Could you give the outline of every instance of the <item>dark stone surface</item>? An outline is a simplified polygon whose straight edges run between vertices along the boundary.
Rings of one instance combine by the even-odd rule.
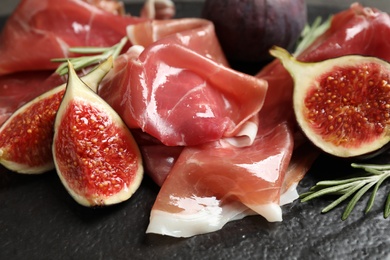
[[[78,205],[67,193],[60,182],[55,172],[37,176],[19,175],[0,168],[0,259],[66,259],[223,259],[385,259],[390,256],[390,231],[389,220],[383,218],[383,206],[386,191],[389,187],[388,183],[381,188],[372,211],[365,216],[363,212],[368,196],[364,197],[352,214],[345,222],[340,219],[343,207],[339,207],[327,214],[320,214],[321,209],[329,203],[330,199],[320,199],[305,203],[295,202],[283,207],[284,222],[278,223],[269,223],[257,215],[229,223],[220,231],[188,238],[175,238],[145,233],[151,207],[159,189],[146,177],[142,186],[130,200],[121,204],[105,208],[86,208]],[[299,191],[307,190],[311,186],[323,175],[329,172],[349,173],[349,163],[322,156],[317,161],[299,187]]]
[[[284,222],[278,223],[269,223],[259,216],[253,216],[229,223],[220,231],[188,238],[180,239],[156,235],[146,235],[145,231],[148,224],[149,213],[159,189],[149,178],[145,178],[141,187],[130,200],[119,205],[103,208],[87,208],[80,206],[67,194],[55,172],[37,176],[18,175],[0,167],[0,259],[161,259],[325,259],[390,259],[390,230],[389,219],[383,219],[383,208],[386,195],[389,191],[390,185],[387,181],[379,191],[372,211],[365,216],[363,212],[369,196],[365,196],[345,222],[340,220],[344,205],[326,214],[320,214],[321,209],[331,202],[330,198],[320,199],[305,203],[295,202],[283,207]],[[301,192],[306,190],[325,175],[330,177],[353,172],[347,161],[339,160],[321,155],[297,189]],[[179,17],[199,14],[200,4],[178,6]],[[390,162],[388,153],[377,159],[383,162]]]

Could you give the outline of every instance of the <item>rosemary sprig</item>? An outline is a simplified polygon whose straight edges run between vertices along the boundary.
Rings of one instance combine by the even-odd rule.
[[[301,37],[294,52],[294,55],[297,56],[309,46],[321,35],[329,28],[331,24],[332,16],[328,17],[323,23],[322,21],[322,17],[318,17],[313,21],[312,25],[306,24],[301,34]]]
[[[69,48],[70,52],[82,54],[90,54],[86,56],[77,57],[73,58],[58,58],[50,60],[53,62],[61,62],[62,64],[57,68],[56,72],[61,75],[67,74],[68,70],[68,65],[67,61],[70,61],[73,65],[75,70],[79,70],[99,63],[104,60],[108,59],[111,55],[115,59],[119,55],[126,43],[128,39],[127,37],[123,37],[118,43],[110,47],[77,47]],[[96,55],[90,55],[94,53]]]
[[[369,212],[373,206],[376,195],[380,186],[385,180],[390,179],[390,165],[360,164],[353,163],[351,166],[357,168],[365,170],[363,174],[345,179],[337,180],[330,180],[320,181],[307,192],[300,195],[301,201],[304,202],[326,195],[339,195],[338,199],[334,201],[322,210],[322,214],[331,210],[352,196],[351,200],[348,203],[342,216],[342,220],[347,219],[357,203],[366,192],[372,188],[373,188],[370,198],[365,209],[365,213]],[[384,212],[384,218],[387,218],[390,214],[390,191],[386,200]]]

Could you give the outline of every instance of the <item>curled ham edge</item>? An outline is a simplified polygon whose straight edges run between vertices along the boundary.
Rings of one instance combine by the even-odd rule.
[[[221,138],[225,137],[227,141],[236,146],[244,147],[252,144],[257,132],[258,122],[256,114],[261,108],[267,88],[267,81],[237,72],[229,68],[225,58],[217,42],[211,40],[203,35],[214,34],[212,23],[202,19],[186,18],[167,21],[150,21],[127,27],[128,37],[133,45],[121,58],[123,63],[132,65],[118,65],[116,71],[123,74],[125,70],[136,71],[138,66],[138,73],[130,72],[138,77],[139,73],[145,73],[143,66],[151,63],[147,60],[139,59],[137,57],[146,57],[144,51],[155,56],[159,53],[167,53],[166,50],[178,53],[178,59],[169,58],[168,54],[163,54],[166,63],[176,68],[192,71],[212,84],[216,86],[216,91],[221,91],[227,97],[226,102],[233,99],[233,106],[245,104],[247,98],[253,98],[243,111],[230,121],[224,120],[228,125],[219,127],[221,130],[212,131],[213,136],[217,135]],[[164,121],[159,114],[151,115],[147,106],[140,109],[129,100],[122,100],[120,95],[112,95],[111,92],[127,92],[128,86],[115,87],[115,72],[107,75],[99,94],[121,114],[129,127],[134,128],[138,127],[160,139],[161,142],[169,146],[176,145],[190,145],[185,141],[190,139],[191,145],[194,145],[205,142],[192,134],[185,140],[178,138],[173,139],[165,138],[166,130],[156,126],[158,120]],[[146,99],[150,105],[155,97],[142,96],[133,94],[131,98],[135,102]],[[224,84],[219,78],[230,77],[235,82],[232,86],[220,88]],[[242,95],[238,95],[234,85],[239,84],[248,89]],[[195,64],[202,63],[202,67],[190,66],[193,62]],[[195,40],[188,38],[191,33],[196,35]],[[184,134],[179,136],[187,136],[187,132],[181,132]],[[181,67],[180,62],[187,64]],[[153,88],[149,93],[155,93]],[[106,82],[112,86],[108,88]],[[128,106],[135,106],[129,110]],[[155,28],[163,28],[162,31]],[[137,82],[136,79],[129,82]],[[143,88],[141,82],[139,88]],[[220,131],[224,128],[225,133]],[[134,85],[138,83],[127,83]],[[189,49],[187,45],[192,45]],[[147,45],[148,49],[144,50]]]
[[[30,71],[28,68],[18,65],[16,70],[0,69],[0,126],[8,119],[15,110],[30,100],[51,89],[63,83],[67,79],[64,77],[60,77],[57,73],[53,72],[54,68],[39,67],[35,66],[40,60],[34,62],[34,70]],[[131,19],[125,13],[123,2],[112,0],[85,0],[83,1],[75,1],[73,5],[80,5],[79,10],[89,10],[91,15],[90,22],[84,27],[91,27],[95,18],[107,12],[109,16],[112,15],[120,17],[124,17],[124,19]],[[169,0],[147,0],[142,9],[140,17],[134,17],[134,22],[142,21],[142,19],[169,19],[173,17],[175,13],[175,6],[173,2]],[[30,5],[27,5],[27,8],[23,7],[28,0],[23,0],[15,11],[8,19],[8,23],[5,27],[11,27],[11,30],[4,28],[2,29],[11,32],[20,33],[18,28],[13,27],[20,26],[26,30],[21,33],[23,40],[27,34],[38,34],[45,33],[38,30],[34,26],[29,29],[30,23],[28,19],[34,12],[30,12]],[[68,52],[69,46],[60,37],[56,37],[52,42],[55,46],[59,45],[59,52],[54,56],[49,58],[60,58],[62,53],[64,57],[69,56]],[[13,38],[3,39],[3,44],[7,44],[7,41],[12,42]],[[12,93],[8,92],[11,87],[17,90]],[[40,45],[48,49],[47,44]],[[32,53],[39,54],[35,49]],[[41,1],[40,4],[45,4],[45,1]],[[51,46],[49,49],[57,49]],[[6,60],[8,57],[1,57]],[[30,0],[30,4],[34,2]],[[50,60],[46,57],[45,60]],[[25,13],[27,9],[29,12]]]
[[[227,221],[231,221],[232,220],[241,218],[247,215],[253,214],[253,211],[250,210],[245,206],[240,203],[233,203],[229,206],[231,206],[239,211],[241,211],[241,213],[230,217]],[[297,183],[296,180],[287,178],[288,182],[284,182],[284,186],[282,190],[284,191],[284,194],[293,194],[292,196],[297,196],[297,194],[294,194],[295,189]],[[303,163],[298,160],[297,164],[291,163],[289,168],[287,172],[287,176],[289,175],[288,172],[294,171],[298,169],[305,168],[306,165],[308,165],[307,163]],[[288,203],[288,198],[286,201],[283,194],[280,201],[280,205],[284,203]],[[173,226],[177,224],[175,218],[171,219],[172,223]],[[225,141],[234,141],[230,143],[230,144],[234,144],[235,140],[230,138]],[[253,136],[253,128],[248,132],[252,132],[247,136]],[[216,230],[220,229],[223,225],[219,227],[214,228]],[[195,235],[194,234],[194,233],[190,234],[185,236]],[[171,234],[172,236],[176,236],[176,234]],[[242,144],[243,147],[246,144]],[[206,231],[210,233],[210,230]],[[164,232],[158,232],[164,234]],[[249,127],[250,129],[253,125]],[[245,137],[244,139],[249,139]],[[177,235],[180,236],[184,236],[182,235]],[[301,171],[303,170],[299,170],[297,171]],[[369,9],[364,9],[367,10]],[[245,133],[244,136],[246,135]],[[152,214],[153,216],[153,211]]]
[[[282,211],[280,206],[291,202],[298,198],[298,194],[296,190],[297,184],[307,170],[304,166],[311,164],[317,156],[308,157],[311,159],[304,160],[296,160],[293,167],[289,167],[287,171],[287,166],[290,161],[291,157],[293,143],[291,133],[284,136],[290,141],[285,140],[289,145],[278,155],[280,159],[275,159],[277,162],[285,165],[276,172],[277,178],[284,178],[284,171],[289,176],[295,176],[287,182],[279,181],[284,184],[276,188],[277,197],[264,204],[246,204],[241,201],[232,201],[224,202],[225,198],[220,201],[213,196],[208,198],[211,199],[211,205],[207,205],[206,198],[196,198],[196,191],[184,198],[179,199],[182,203],[178,202],[183,211],[176,213],[168,212],[163,209],[164,205],[160,204],[157,200],[151,212],[150,223],[146,233],[155,233],[181,237],[186,237],[198,234],[215,231],[221,229],[227,222],[242,218],[248,215],[259,214],[266,218],[269,221],[282,221]],[[241,130],[233,137],[222,138],[218,143],[223,146],[224,142],[226,146],[237,147],[247,147],[253,144],[258,133],[258,115],[256,115],[242,125]],[[127,51],[132,53],[133,57],[141,54],[145,48],[139,45],[147,45],[152,43],[163,37],[156,32],[151,25],[148,31],[144,31],[144,35],[148,35],[147,40],[135,38],[137,26],[130,26],[127,28],[128,36],[134,46]],[[198,207],[198,213],[193,214],[191,207]],[[157,199],[161,196],[161,191],[166,187],[163,184]],[[287,124],[281,123],[278,128],[283,126],[288,128]],[[197,223],[187,223],[197,218]],[[297,171],[300,175],[297,179]],[[196,19],[192,19],[197,24]],[[169,194],[165,196],[175,196]]]
[[[236,147],[244,147],[252,145],[254,141],[258,131],[258,116],[253,116],[243,122],[242,125],[237,126],[238,131],[235,131],[234,135],[230,137],[222,137],[225,141]],[[128,56],[135,60],[145,49],[142,45],[134,45],[135,39],[131,36],[133,35],[132,28],[133,26],[129,26],[128,29],[129,40],[133,39],[133,46],[131,46],[127,52]],[[198,23],[197,19],[191,19],[194,23]],[[261,109],[261,101],[259,101],[260,107]],[[266,84],[266,82],[263,83]]]
[[[353,3],[350,9],[341,12],[334,17],[330,28],[297,57],[303,61],[316,61],[348,54],[357,54],[375,56],[388,60],[390,60],[387,50],[388,43],[381,38],[385,32],[389,32],[390,19],[388,15],[375,9],[364,7],[357,3]],[[176,237],[186,237],[198,234],[215,231],[219,229],[229,221],[241,218],[254,213],[244,205],[236,201],[226,205],[226,207],[219,208],[219,200],[214,201],[213,204],[220,212],[225,211],[225,213],[213,218],[207,219],[207,216],[214,216],[208,210],[208,204],[204,201],[195,202],[195,205],[204,209],[198,210],[198,214],[186,214],[186,212],[166,212],[155,207],[159,199],[158,197],[151,213],[151,220],[148,228],[147,233],[155,233],[164,234]],[[287,169],[281,190],[283,194],[280,197],[279,204],[266,204],[270,209],[274,206],[279,209],[282,204],[290,202],[289,196],[296,197],[296,187],[298,183],[303,177],[319,154],[319,150],[314,149],[310,144],[304,143],[294,147],[294,154]],[[278,85],[278,80],[271,75],[279,75],[280,71],[280,66],[276,60],[255,76],[268,78],[275,81],[272,83]],[[272,100],[268,105],[266,100],[262,111],[272,111]],[[371,48],[366,48],[367,46],[358,45],[367,37]],[[353,37],[348,33],[350,28],[356,28],[357,30]],[[192,223],[197,217],[201,222],[193,227],[189,227]],[[287,94],[283,93],[288,99],[287,102],[292,102],[291,97],[292,92]],[[227,211],[233,208],[233,214],[229,215]],[[345,41],[344,48],[337,48]],[[172,200],[173,206],[178,201]],[[339,29],[340,22],[344,27]],[[344,29],[347,28],[347,33],[346,35]],[[287,101],[282,98],[283,103]],[[383,32],[378,35],[378,31]],[[172,199],[176,195],[172,194]],[[196,195],[193,199],[197,200]],[[281,219],[274,218],[277,221]],[[164,186],[160,190],[164,190]]]
[[[146,0],[140,14],[141,17],[151,19],[169,19],[175,16],[175,7],[174,3],[170,0]]]

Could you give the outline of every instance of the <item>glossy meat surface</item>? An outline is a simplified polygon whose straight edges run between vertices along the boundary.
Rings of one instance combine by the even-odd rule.
[[[114,45],[123,37],[126,35],[126,27],[130,25],[146,19],[129,16],[122,16],[111,13],[79,0],[23,0],[7,21],[0,37],[0,75],[8,74],[16,71],[37,70],[49,70],[56,69],[58,64],[51,62],[51,59],[73,56],[68,50],[69,47],[90,46],[105,47]]]

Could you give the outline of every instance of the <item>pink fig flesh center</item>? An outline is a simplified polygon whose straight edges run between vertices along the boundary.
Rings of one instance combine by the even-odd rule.
[[[376,63],[372,62],[355,66],[334,68],[331,72],[321,75],[318,81],[319,85],[311,88],[304,101],[304,115],[314,132],[322,137],[326,141],[338,146],[343,146],[349,148],[357,147],[363,143],[368,143],[375,140],[384,133],[390,121],[390,72],[382,66]]]
[[[57,165],[61,174],[67,182],[68,186],[75,192],[83,195],[88,198],[111,196],[130,186],[138,167],[137,160],[137,156],[131,134],[126,128],[119,126],[103,111],[96,107],[84,102],[72,101],[64,114],[58,129],[58,137],[55,144]]]

